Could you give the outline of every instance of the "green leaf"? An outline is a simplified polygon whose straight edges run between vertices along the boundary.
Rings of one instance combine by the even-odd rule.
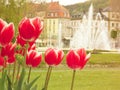
[[[40,89],[43,90],[45,90],[45,88]]]
[[[26,82],[24,86],[26,87],[23,87],[27,90],[31,90],[32,87],[36,81],[40,76],[37,77],[32,81],[29,83]],[[35,90],[37,89],[32,89]],[[34,87],[33,86],[33,88],[34,88]]]
[[[24,90],[22,88],[25,76],[25,69],[23,68],[21,73],[20,78],[15,89],[16,90]]]
[[[12,90],[12,83],[9,77],[8,76],[7,74],[8,86],[8,90]]]
[[[30,82],[29,87],[31,88],[33,85],[37,80],[40,76],[36,77],[33,81]]]
[[[6,86],[5,86],[7,74],[7,71],[6,70],[2,72],[2,78],[0,80],[0,90],[6,90]]]
[[[36,85],[32,88],[30,89],[32,90],[37,90],[37,85]]]

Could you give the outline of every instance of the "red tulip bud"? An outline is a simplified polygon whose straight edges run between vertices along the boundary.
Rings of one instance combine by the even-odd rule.
[[[92,54],[88,54],[86,57],[86,52],[84,48],[82,48],[75,51],[76,50],[70,50],[67,54],[66,59],[68,67],[69,67],[75,70],[76,69],[82,69],[85,65],[89,59],[91,55]]]
[[[46,50],[45,55],[45,61],[48,65],[52,66],[60,64],[63,58],[64,54],[65,53],[61,50],[50,48]]]
[[[67,53],[66,58],[66,59],[68,67],[70,67],[72,69],[79,69],[80,65],[79,67],[80,59],[79,55],[76,51],[72,50],[71,50]]]
[[[22,38],[23,39],[26,41],[31,41],[29,42],[34,41],[37,39],[43,28],[43,26],[40,20],[40,18],[36,18],[38,17],[32,19],[26,18],[25,18],[22,20],[21,21],[19,25],[19,31],[20,35]]]
[[[29,66],[36,67],[40,64],[42,59],[42,55],[41,54],[37,54],[37,52],[33,50],[30,50],[27,55],[26,58],[26,64]]]

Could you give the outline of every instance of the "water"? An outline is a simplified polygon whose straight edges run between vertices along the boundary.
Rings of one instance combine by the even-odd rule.
[[[82,21],[79,25],[79,30],[77,30],[73,36],[70,41],[70,47],[73,48],[82,48],[82,47],[86,49],[92,50],[97,49],[105,50],[109,50],[111,49],[109,35],[108,29],[107,22],[103,20],[99,12],[96,16],[97,17],[93,17],[93,6],[91,3],[91,5],[88,12],[88,16],[85,16],[84,14]]]
[[[58,35],[58,48],[60,48],[61,50],[62,46],[62,30],[61,32],[62,28],[62,24],[60,23],[59,22],[59,26]]]

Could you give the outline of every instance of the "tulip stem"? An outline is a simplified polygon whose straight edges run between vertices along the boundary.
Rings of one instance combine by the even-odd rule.
[[[9,63],[8,72],[8,76],[10,76],[10,70],[11,66],[10,68],[11,65]]]
[[[30,66],[29,71],[27,83],[29,83],[31,71],[32,68]]]
[[[14,79],[16,71],[16,61],[14,64],[13,70],[13,74],[12,77],[13,75],[12,79],[12,83],[14,83]]]
[[[4,74],[4,66],[2,69],[2,77]]]
[[[72,78],[71,89],[69,90],[73,90],[74,82],[76,70],[73,70],[73,76]]]
[[[16,81],[18,81],[18,79],[20,71],[20,64],[18,64],[18,68],[17,72]]]
[[[42,90],[47,90],[48,84],[49,82],[52,69],[52,66],[49,66],[47,73],[45,82],[44,87],[44,89]]]

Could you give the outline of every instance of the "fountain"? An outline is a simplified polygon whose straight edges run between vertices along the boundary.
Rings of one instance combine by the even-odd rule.
[[[70,41],[70,47],[73,48],[80,48],[82,47],[86,49],[92,50],[96,49],[105,50],[109,50],[111,49],[110,44],[108,29],[108,27],[106,21],[103,20],[99,12],[96,16],[97,17],[93,17],[93,7],[92,3],[89,9],[88,16],[88,17],[84,15],[82,21],[79,25],[79,30],[77,30],[73,36]]]

